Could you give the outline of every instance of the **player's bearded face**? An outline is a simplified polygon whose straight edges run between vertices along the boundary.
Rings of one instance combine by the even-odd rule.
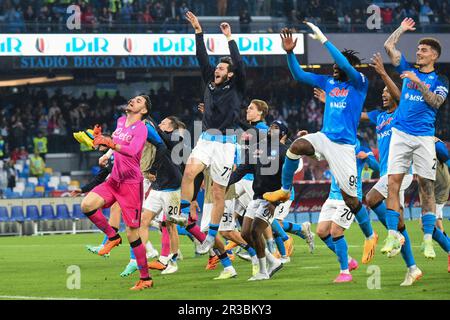
[[[146,110],[145,99],[141,96],[136,96],[128,101],[128,103],[126,109],[125,108],[126,113],[140,113],[145,111]]]
[[[228,72],[228,64],[224,63],[219,63],[216,68],[215,70],[214,77],[214,83],[217,85],[219,85],[228,80],[231,74],[233,73]]]

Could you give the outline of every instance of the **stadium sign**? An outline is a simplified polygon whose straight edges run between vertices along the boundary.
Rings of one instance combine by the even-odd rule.
[[[0,34],[0,56],[186,56],[195,55],[196,48],[195,43],[195,35],[190,34],[83,34]],[[242,55],[284,55],[285,51],[281,48],[281,40],[279,34],[234,34],[234,38]],[[229,55],[227,39],[221,34],[206,34],[204,39],[207,50],[210,55]],[[304,54],[304,43],[303,34],[295,34],[299,41],[295,50],[295,54]]]
[[[10,57],[10,59],[14,59],[14,63],[5,63],[4,69],[11,66],[15,69],[65,69],[69,68],[82,69],[108,68],[119,69],[134,69],[171,68],[199,68],[198,60],[193,56],[69,56],[65,57],[59,56],[44,56],[40,57],[36,56],[31,57],[25,56],[23,57]],[[267,65],[266,57],[252,55],[242,57],[245,67],[257,67]],[[220,56],[210,56],[210,62],[213,66],[219,63]]]

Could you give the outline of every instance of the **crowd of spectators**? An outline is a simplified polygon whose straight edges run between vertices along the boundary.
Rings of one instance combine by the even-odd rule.
[[[5,0],[0,2],[0,32],[62,32],[67,31],[66,23],[72,12],[67,13],[68,6],[74,4],[79,6],[81,14],[81,32],[165,32],[169,31],[182,33],[188,30],[184,12],[191,10],[200,16],[238,16],[245,33],[250,31],[251,16],[265,16],[284,17],[294,26],[300,25],[304,19],[317,23],[327,32],[369,32],[366,22],[373,12],[367,12],[368,7],[374,2],[366,0],[351,0],[347,1],[333,0],[100,0],[96,1],[88,0]],[[375,1],[380,7],[381,29],[386,32],[390,31],[407,16],[415,19],[422,31],[437,32],[450,23],[449,0],[408,0],[386,1]],[[268,25],[268,30],[273,28]]]

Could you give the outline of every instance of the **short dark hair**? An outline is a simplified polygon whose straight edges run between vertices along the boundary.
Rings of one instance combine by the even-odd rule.
[[[347,59],[352,66],[360,65],[361,63],[361,59],[356,55],[360,53],[353,50],[347,49],[343,49],[345,50],[341,52]]]
[[[440,57],[442,49],[441,46],[440,42],[436,39],[435,38],[427,37],[428,38],[423,38],[419,40],[418,45],[428,45],[434,50],[438,53],[438,58]]]
[[[225,57],[221,57],[219,61],[219,63],[224,63],[228,64],[228,72],[233,72],[234,66],[233,62],[231,57],[227,56]]]
[[[171,116],[167,117],[171,122],[174,129],[175,130],[182,129],[186,129],[186,127],[185,123],[181,121],[178,117],[174,116]]]
[[[140,94],[140,96],[144,98],[145,102],[145,104],[147,111],[145,115],[143,116],[145,116],[149,115],[151,108],[152,104],[151,103],[150,97],[148,95],[144,94]]]

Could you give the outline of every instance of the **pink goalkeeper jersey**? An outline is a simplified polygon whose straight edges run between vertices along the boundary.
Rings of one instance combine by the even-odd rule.
[[[121,145],[121,151],[114,151],[114,163],[110,178],[121,183],[140,183],[143,179],[140,167],[140,162],[142,153],[147,136],[147,128],[143,121],[138,121],[126,128],[126,116],[122,116],[117,121],[117,125],[116,129],[112,135],[114,143]]]

